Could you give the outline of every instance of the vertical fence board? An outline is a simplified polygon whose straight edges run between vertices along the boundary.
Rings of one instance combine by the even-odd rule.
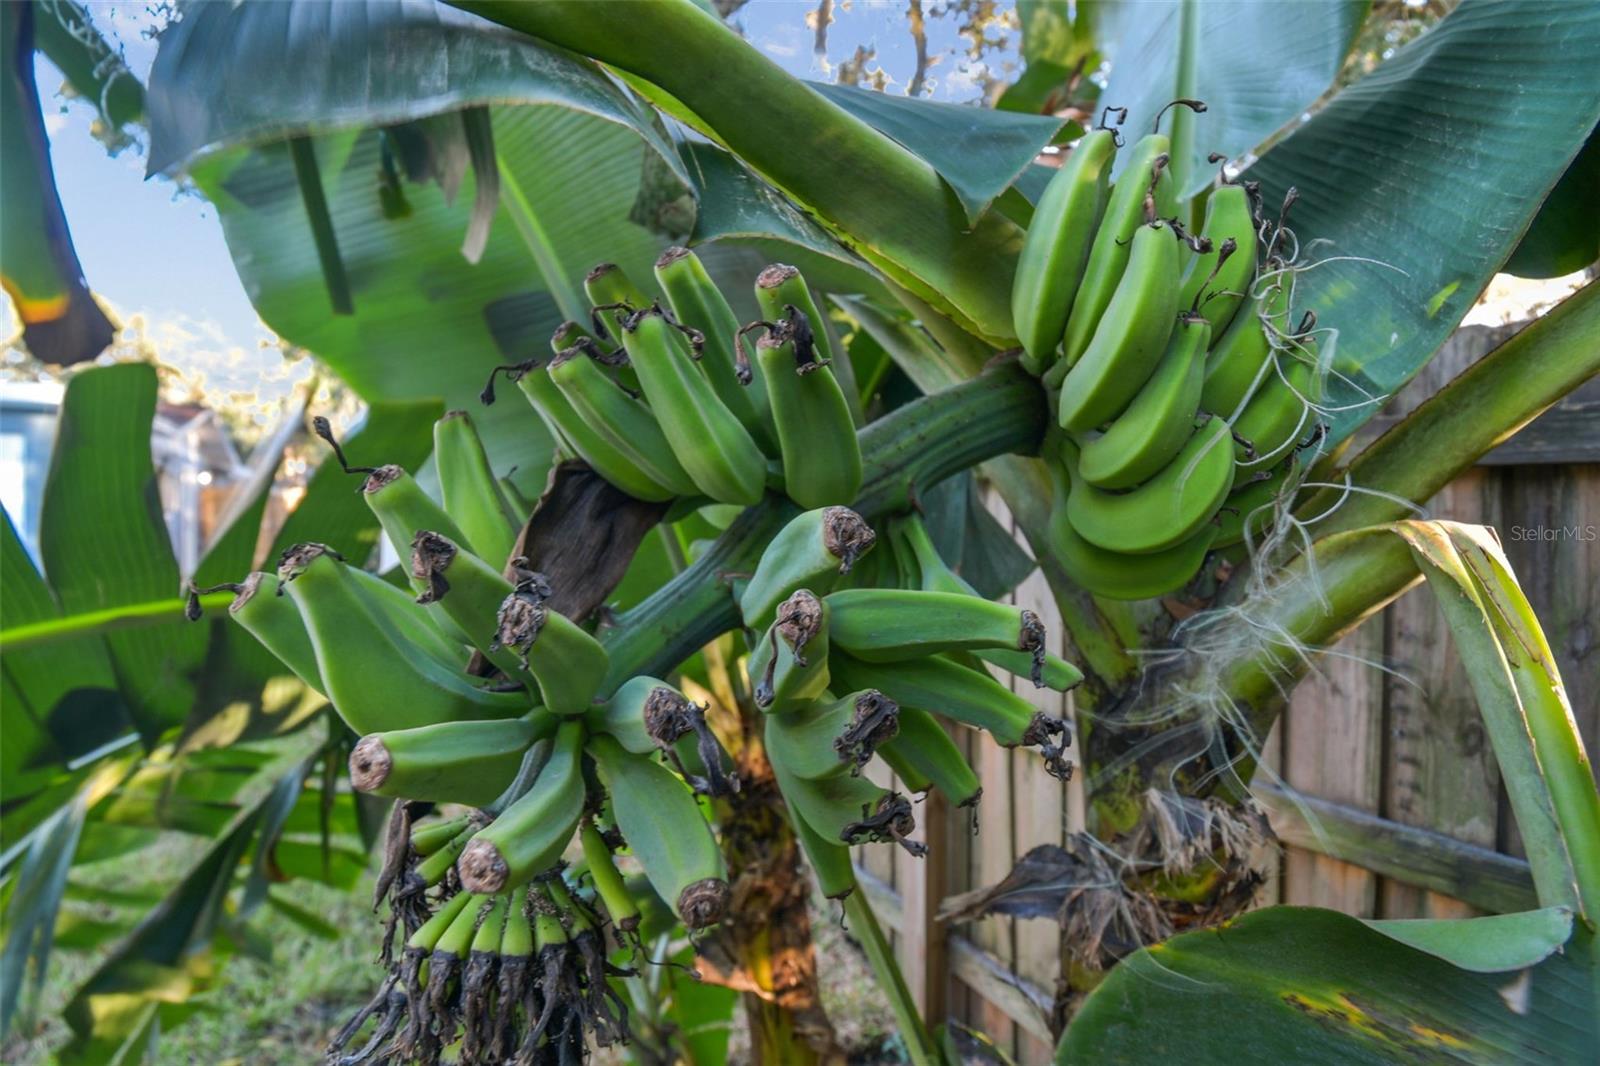
[[[1064,783],[1047,772],[1036,749],[1017,749],[1012,755],[1015,851],[1018,856],[1039,844],[1063,843],[1066,817],[1066,793]],[[1017,921],[1017,973],[1042,988],[1053,989],[1060,971],[1061,931],[1053,919],[1027,919]],[[1048,652],[1060,655],[1064,644],[1062,619],[1041,571],[1035,570],[1017,589],[1013,598],[1019,607],[1036,612],[1046,628]],[[1065,696],[1047,688],[1036,688],[1028,677],[1013,677],[1012,688],[1046,714],[1065,717]],[[1052,1049],[1031,1033],[1020,1033],[1018,1047],[1018,1063],[1048,1062]]]
[[[1362,624],[1321,661],[1319,673],[1299,685],[1284,719],[1284,775],[1294,789],[1376,812],[1380,796],[1383,688],[1382,677],[1368,662],[1382,657],[1384,645],[1384,619],[1378,616]],[[1284,856],[1284,898],[1287,903],[1329,907],[1362,916],[1374,915],[1377,879],[1369,870],[1293,847]]]

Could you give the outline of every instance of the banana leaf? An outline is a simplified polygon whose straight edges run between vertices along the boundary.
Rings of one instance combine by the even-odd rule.
[[[1234,159],[1263,144],[1271,134],[1300,116],[1332,84],[1370,7],[1370,0],[1334,0],[1296,5],[1290,27],[1285,25],[1285,6],[1272,0],[1094,0],[1083,9],[1096,43],[1112,65],[1109,81],[1100,96],[1101,104],[1129,109],[1123,133],[1131,141],[1153,130],[1158,113],[1176,98],[1203,100],[1207,111],[1198,115],[1180,106],[1168,110],[1160,128],[1172,137],[1172,168],[1182,195],[1187,198],[1205,188],[1217,173],[1206,157],[1214,151]]]
[[[1600,53],[1600,7],[1555,2],[1503,4],[1468,0],[1298,127],[1246,172],[1261,183],[1268,209],[1274,212],[1291,186],[1300,192],[1289,221],[1309,259],[1326,261],[1297,282],[1296,311],[1314,309],[1321,325],[1338,331],[1323,338],[1323,355],[1348,381],[1329,396],[1333,443],[1347,436],[1423,366],[1454,329],[1516,246],[1546,198],[1600,118],[1600,81],[1591,75]]]
[[[8,132],[0,144],[0,184],[4,184],[7,208],[0,216],[0,283],[14,302],[23,324],[23,339],[29,350],[45,363],[70,364],[93,358],[111,342],[113,327],[87,288],[57,191],[34,71],[35,3],[9,3],[0,8],[0,123]]]
[[[77,375],[66,388],[41,511],[40,542],[45,573],[64,613],[73,614],[181,598],[179,570],[163,519],[150,442],[157,390],[156,371],[147,364],[120,364]],[[109,632],[103,638],[135,727],[148,747],[185,719],[195,696],[193,674],[205,658],[205,634],[174,619],[170,624]]]
[[[1588,1061],[1600,1038],[1594,1006],[1595,988],[1591,937],[1583,931],[1553,955],[1548,943],[1535,938],[1502,957],[1503,971],[1483,972],[1459,968],[1332,910],[1278,906],[1251,913],[1216,928],[1181,935],[1125,958],[1087,999],[1058,1046],[1056,1063],[1292,1062],[1306,1066],[1347,1066],[1401,1062],[1521,1063]]]

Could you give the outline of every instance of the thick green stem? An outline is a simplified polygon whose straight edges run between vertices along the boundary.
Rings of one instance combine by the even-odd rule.
[[[510,28],[594,58],[662,89],[698,119],[697,126],[710,132],[763,177],[809,209],[813,217],[880,270],[946,312],[973,333],[1004,344],[1011,341],[1010,286],[1023,231],[998,212],[988,211],[973,223],[933,166],[794,78],[710,14],[686,0],[593,3],[582,0],[452,0],[457,5]]]
[[[868,520],[910,507],[919,488],[926,488],[977,463],[1008,452],[1035,450],[1043,433],[1047,414],[1042,393],[1031,378],[1013,364],[1000,366],[964,384],[910,403],[859,431],[865,464],[863,488],[852,506]],[[769,496],[762,504],[746,509],[702,556],[638,606],[623,614],[603,638],[611,657],[606,692],[633,676],[665,673],[720,634],[740,625],[729,577],[752,572],[767,542],[799,509],[785,498]]]
[[[878,922],[865,893],[859,888],[845,897],[843,905],[849,927],[861,944],[879,980],[881,990],[889,999],[911,1062],[915,1066],[937,1066],[942,1061],[939,1051],[918,1013],[894,955],[893,948]]]

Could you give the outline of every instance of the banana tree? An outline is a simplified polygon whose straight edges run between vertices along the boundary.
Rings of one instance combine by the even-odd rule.
[[[1075,959],[1072,1003],[1127,951],[1179,923],[1226,920],[1246,903],[1247,857],[1227,850],[1246,820],[1252,753],[1314,651],[1419,580],[1420,567],[1461,568],[1422,533],[1369,532],[1401,517],[1394,498],[1423,500],[1481,453],[1596,372],[1593,286],[1505,347],[1357,458],[1326,460],[1318,477],[1356,489],[1337,511],[1308,491],[1285,526],[1304,532],[1221,579],[1208,571],[1188,591],[1207,610],[1181,625],[1156,602],[1130,605],[1091,595],[1051,537],[1050,412],[1035,381],[1001,356],[1016,343],[1011,299],[1016,265],[1046,174],[1031,163],[1051,142],[1081,133],[1052,117],[936,105],[799,82],[691,2],[602,5],[546,0],[433,7],[367,3],[360,21],[311,3],[189,9],[164,40],[151,91],[152,169],[185,168],[217,206],[237,265],[267,323],[318,354],[372,401],[442,395],[451,407],[471,404],[491,367],[521,362],[559,319],[589,317],[577,279],[600,258],[642,274],[666,237],[694,242],[720,279],[774,256],[799,262],[851,331],[858,402],[899,392],[927,394],[861,429],[868,479],[854,507],[872,517],[906,511],[938,481],[973,467],[1001,492],[1051,585],[1084,672],[1082,757],[1095,784],[1090,855],[1107,845],[1135,870],[1165,863],[1154,824],[1198,804],[1205,833],[1180,842],[1195,856],[1221,851],[1225,876],[1124,877],[1116,890],[1152,919],[1121,950]],[[1508,256],[1561,260],[1518,239],[1555,230],[1540,210],[1600,118],[1600,92],[1581,74],[1600,48],[1600,16],[1591,10],[1470,3],[1303,119],[1338,71],[1366,13],[1364,4],[1318,4],[1291,39],[1273,24],[1270,4],[1094,4],[1075,27],[1056,4],[1025,5],[1029,56],[1046,78],[1075,67],[1095,48],[1113,64],[1101,102],[1128,109],[1126,129],[1149,129],[1172,98],[1204,99],[1208,112],[1168,118],[1174,216],[1194,224],[1213,188],[1205,162],[1214,151],[1242,166],[1269,205],[1291,201],[1302,248],[1332,247],[1298,282],[1298,303],[1339,334],[1323,351],[1336,390],[1325,405],[1328,452],[1427,361]],[[791,511],[775,498],[738,514],[676,523],[661,543],[670,580],[642,554],[609,648],[618,676],[669,673],[705,649],[688,671],[738,705],[743,695],[707,668],[740,617],[719,575],[750,570]],[[493,464],[531,491],[548,465],[550,437],[526,409],[502,405],[485,425]],[[1555,892],[1551,912],[1517,927],[1495,965],[1527,968],[1570,935],[1579,956],[1591,912]],[[882,972],[914,1060],[942,1054],[910,1007],[871,912],[857,892],[849,915]],[[752,988],[759,1046],[774,1050],[809,1023],[769,989]],[[781,817],[761,822],[792,871],[796,856]],[[1119,970],[1084,1010],[1104,1020]],[[689,535],[710,538],[688,565],[672,567]],[[1084,901],[1062,913],[1069,926],[1092,920]],[[1004,908],[1004,884],[982,902]],[[1131,649],[1168,648],[1154,661]],[[1172,692],[1202,695],[1173,707]]]

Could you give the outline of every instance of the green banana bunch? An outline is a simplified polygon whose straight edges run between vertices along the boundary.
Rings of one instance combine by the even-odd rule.
[[[1211,327],[1201,318],[1180,317],[1159,364],[1124,412],[1099,435],[1079,439],[1078,473],[1087,483],[1103,489],[1131,489],[1159,472],[1175,457],[1194,432],[1193,428],[1200,404]]]
[[[918,708],[985,731],[1004,747],[1040,746],[1049,772],[1064,778],[1071,770],[1061,753],[1070,738],[1058,745],[1054,738],[1066,735],[1065,723],[1045,714],[982,670],[970,668],[940,654],[904,661],[867,663],[837,651],[829,656],[829,670],[837,688],[855,690],[872,688],[880,691],[901,708]]]
[[[733,309],[708,274],[700,259],[689,249],[674,246],[664,251],[655,264],[655,275],[677,321],[700,332],[704,341],[698,363],[720,400],[734,413],[767,455],[777,455],[778,442],[764,382],[757,379],[755,368],[749,368],[752,376],[749,388],[741,381],[735,343],[740,324]]]
[[[642,481],[653,487],[642,499],[658,499],[699,495],[699,490],[674,453],[651,407],[600,370],[597,349],[592,345],[577,344],[559,352],[548,364],[546,372],[579,420],[588,428],[587,436],[597,439],[595,455],[608,465],[595,470],[621,467],[628,471],[624,479],[612,483],[635,495],[631,483]]]
[[[523,519],[505,496],[491,467],[483,444],[469,415],[464,411],[448,411],[434,426],[434,456],[446,510],[455,520],[473,551],[491,561],[509,558]]]
[[[981,781],[947,731],[931,714],[918,707],[900,707],[898,733],[880,746],[879,753],[904,781],[926,781],[956,807],[975,808],[983,793]],[[901,770],[902,764],[909,770],[909,774]]]
[[[1214,335],[1220,336],[1229,324],[1249,290],[1255,274],[1257,240],[1254,215],[1249,195],[1243,186],[1225,183],[1213,190],[1207,202],[1201,234],[1210,244],[1210,249],[1194,256],[1185,269],[1179,294],[1179,306],[1196,312],[1210,323]]]
[[[809,590],[799,589],[780,606],[773,624],[752,650],[747,669],[753,684],[753,695],[758,708],[774,713],[819,697],[828,687],[830,681],[828,617],[826,604]]]
[[[1120,414],[1146,382],[1164,354],[1178,313],[1179,246],[1174,229],[1167,223],[1154,221],[1135,230],[1124,271],[1090,341],[1061,380],[1057,421],[1064,429],[1080,432],[1096,428]]]
[[[722,855],[692,791],[684,781],[650,757],[630,752],[610,737],[599,734],[591,738],[588,749],[609,796],[613,820],[657,892],[672,904],[684,926],[693,931],[716,923],[724,917],[730,894]]]
[[[1111,166],[1116,154],[1116,133],[1100,128],[1084,135],[1052,178],[1035,207],[1018,260],[1012,295],[1013,326],[1025,352],[1022,360],[1025,368],[1036,377],[1048,369],[1055,359],[1107,199]]]
[[[675,455],[698,489],[716,502],[750,506],[760,501],[765,491],[766,458],[738,417],[719,397],[690,357],[690,344],[698,351],[704,335],[687,327],[689,343],[682,341],[679,329],[656,304],[631,312],[620,324],[622,340],[650,407]]]
[[[1116,493],[1089,485],[1078,472],[1076,450],[1069,442],[1062,444],[1062,460],[1071,481],[1065,512],[1073,528],[1091,544],[1127,554],[1151,554],[1178,545],[1200,531],[1216,515],[1233,484],[1235,465],[1230,431],[1225,419],[1211,418],[1194,433],[1175,457],[1158,473],[1130,491]]]
[[[890,528],[890,542],[896,557],[906,565],[907,571],[901,578],[901,587],[919,587],[925,590],[978,597],[977,591],[949,567],[937,550],[921,517],[913,513],[894,520]],[[1018,649],[983,648],[973,651],[978,658],[1015,675],[1033,678],[1036,658],[1035,652]],[[1034,684],[1061,692],[1067,691],[1083,681],[1083,673],[1072,664],[1056,656],[1044,653],[1042,670]]]
[[[528,700],[519,694],[490,692],[478,687],[458,664],[436,659],[403,628],[403,616],[385,609],[384,600],[367,594],[359,571],[343,563],[325,545],[301,544],[286,551],[278,573],[279,585],[298,609],[313,648],[325,693],[348,725],[361,734],[461,720],[517,717],[528,712]],[[426,625],[427,620],[412,606],[410,617]]]
[[[585,731],[581,720],[564,720],[558,725],[549,757],[528,791],[509,805],[465,846],[456,866],[463,886],[469,891],[493,894],[523,884],[556,863],[575,833],[586,799],[582,773]]]
[[[1168,168],[1170,140],[1160,133],[1143,137],[1130,149],[1125,168],[1110,192],[1073,300],[1062,341],[1063,359],[1051,369],[1059,375],[1077,363],[1089,346],[1122,281],[1131,256],[1130,240],[1143,223],[1152,218],[1169,218],[1176,212],[1176,192]],[[1059,378],[1046,381],[1047,385],[1059,384]]]
[[[742,334],[760,324],[768,331],[757,341],[754,361],[764,379],[781,454],[785,494],[806,509],[851,503],[860,489],[863,474],[859,444],[851,409],[824,347],[826,341],[813,332],[817,319],[797,305],[787,304],[779,317],[744,327],[738,342],[742,351]],[[762,280],[770,280],[771,267],[757,280],[758,299],[771,300],[770,292],[784,291],[782,287],[763,287]]]
[[[798,823],[803,821],[820,839],[849,846],[872,842],[896,842],[916,856],[925,854],[925,846],[908,838],[916,827],[910,802],[903,795],[882,788],[854,771],[853,759],[833,759],[833,767],[819,776],[803,776],[804,763],[797,762],[815,754],[788,739],[790,715],[770,715],[766,719],[764,745],[780,788]]]
[[[793,518],[767,545],[754,573],[740,594],[740,611],[746,627],[762,630],[772,623],[780,603],[802,587],[825,595],[876,542],[876,535],[860,516],[844,506],[813,509]]]
[[[486,806],[499,797],[516,776],[527,748],[554,731],[555,719],[540,710],[518,719],[438,723],[426,726],[368,734],[355,745],[349,758],[351,784],[357,791],[416,800]]]

